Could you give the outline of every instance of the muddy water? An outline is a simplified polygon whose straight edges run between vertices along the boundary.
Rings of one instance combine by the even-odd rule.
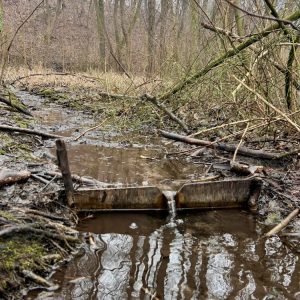
[[[182,160],[175,159],[171,160],[164,158],[162,149],[158,150],[148,147],[134,147],[132,146],[127,148],[98,146],[96,145],[74,145],[69,147],[69,157],[71,169],[74,173],[81,175],[87,175],[107,183],[112,183],[126,185],[157,185],[161,187],[178,186],[189,180],[199,178],[203,173],[203,168]]]
[[[84,232],[94,232],[93,236],[94,244],[90,245],[86,244],[81,254],[53,276],[52,280],[62,285],[58,291],[48,293],[46,299],[300,299],[300,265],[299,256],[291,252],[278,237],[262,239],[263,230],[251,214],[235,210],[180,213],[181,220],[174,229],[166,226],[166,216],[154,214],[101,214],[94,219],[82,222],[78,229]]]
[[[88,133],[76,142],[74,140],[79,134],[88,128],[94,126],[100,121],[94,121],[92,116],[82,112],[75,112],[67,109],[63,109],[55,104],[44,103],[46,99],[21,91],[17,94],[30,108],[34,108],[33,114],[35,118],[38,128],[47,132],[54,132],[61,135],[69,137],[67,145],[71,172],[83,176],[89,176],[106,183],[114,184],[118,186],[123,185],[127,186],[138,185],[156,185],[164,189],[177,188],[187,181],[194,180],[202,176],[206,168],[189,162],[184,159],[167,159],[165,154],[167,149],[162,143],[160,138],[151,138],[144,136],[138,136],[127,133],[109,132],[104,132],[99,128]],[[48,149],[52,155],[56,155],[53,142]],[[39,157],[44,149],[35,154]]]
[[[78,228],[85,236],[87,232],[92,232],[93,244],[85,244],[79,255],[55,273],[51,280],[62,286],[56,291],[43,293],[39,296],[28,297],[28,299],[300,299],[300,267],[299,256],[291,251],[280,238],[274,237],[266,239],[262,237],[265,230],[250,213],[233,210],[225,210],[176,214],[174,209],[174,215],[115,213],[103,213],[92,219],[82,222]],[[69,156],[72,172],[94,177],[101,181],[125,185],[157,185],[167,191],[177,188],[184,182],[196,179],[202,175],[205,170],[184,160],[169,160],[164,156],[165,148],[162,144],[153,142],[130,144],[105,139],[102,133],[96,132],[81,140],[86,144],[69,143]],[[54,106],[45,111],[40,101],[41,110],[36,103],[41,99],[22,94],[25,100],[37,107],[36,115],[41,123],[41,129],[49,129],[69,135],[78,136],[77,130],[82,122],[82,118],[71,112],[63,112]],[[93,125],[92,120],[88,120],[85,125]]]

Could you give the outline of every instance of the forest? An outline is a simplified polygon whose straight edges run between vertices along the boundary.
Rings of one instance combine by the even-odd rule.
[[[293,0],[0,0],[0,299],[300,299],[300,54],[300,1]]]

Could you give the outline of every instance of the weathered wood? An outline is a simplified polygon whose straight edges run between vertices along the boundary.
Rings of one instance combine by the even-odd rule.
[[[297,208],[291,212],[287,217],[271,230],[264,236],[269,237],[276,234],[282,230],[282,229],[288,225],[291,220],[297,216],[299,212],[299,208]]]
[[[192,138],[185,136],[160,130],[159,131],[163,137],[182,142],[189,144],[203,146],[211,148],[216,148],[216,149],[232,153],[236,152],[235,151],[237,146],[224,143],[213,143],[208,141]],[[269,153],[259,150],[254,150],[244,147],[240,147],[238,150],[238,154],[241,155],[251,157],[273,160],[279,158],[278,154]]]
[[[25,170],[21,171],[15,171],[4,168],[0,170],[0,187],[3,186],[16,183],[17,182],[24,181],[28,179],[31,175],[31,172]]]
[[[80,210],[89,210],[93,209],[98,210],[114,210],[139,209],[143,210],[154,209],[167,209],[167,202],[165,201],[161,191],[157,187],[150,186],[146,187],[113,188],[92,190],[88,189],[77,190],[74,192],[75,204],[76,208]]]
[[[63,138],[63,137],[58,135],[47,133],[29,129],[16,127],[4,125],[0,125],[0,130],[5,131],[16,132],[28,134],[37,135],[46,138]]]
[[[221,208],[244,207],[253,207],[257,203],[251,203],[256,201],[259,195],[257,187],[256,179],[244,179],[240,180],[216,181],[185,184],[177,193],[175,197],[177,209],[190,208],[196,209],[200,208],[204,209],[209,208]],[[168,200],[163,194],[161,190],[153,186],[147,187],[111,188],[94,190],[86,189],[74,191],[75,205],[78,210],[168,210]],[[253,199],[249,202],[254,193]]]
[[[81,184],[90,185],[100,187],[111,187],[112,185],[112,184],[104,182],[99,181],[93,178],[90,179],[76,174],[71,174],[71,179]],[[54,176],[58,178],[62,178],[62,174],[58,172],[52,171],[46,171],[45,174],[52,176]]]
[[[252,180],[245,179],[243,180],[236,180],[220,181],[200,183],[195,183],[185,184],[178,192],[175,198],[176,202],[176,206],[178,209],[187,208],[230,208],[245,207],[248,205],[248,201],[251,194],[251,190]]]
[[[23,275],[38,284],[52,289],[53,290],[57,289],[60,286],[56,285],[55,285],[51,282],[40,276],[36,274],[31,271],[27,270],[22,270]]]
[[[70,207],[74,207],[74,191],[72,179],[70,170],[69,166],[68,157],[67,151],[65,143],[63,139],[60,139],[56,140],[56,149],[58,164],[61,171],[65,189],[66,193],[67,202]]]
[[[250,195],[248,202],[248,206],[250,210],[255,211],[257,210],[257,204],[262,188],[262,183],[261,179],[255,178],[254,178],[251,185],[250,190],[251,190]]]

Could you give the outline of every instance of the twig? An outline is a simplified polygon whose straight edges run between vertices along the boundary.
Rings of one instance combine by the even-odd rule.
[[[299,125],[294,122],[284,113],[280,110],[275,107],[274,105],[269,102],[257,92],[251,88],[242,81],[238,79],[238,78],[233,75],[234,78],[246,88],[253,93],[262,101],[268,106],[271,108],[280,115],[299,132],[300,132],[300,130]]]
[[[300,31],[300,29],[291,21],[284,19],[282,19],[274,17],[261,15],[254,13],[248,11],[233,3],[233,1],[227,0],[225,0],[226,2],[235,8],[241,11],[250,16],[263,19],[274,21],[285,24],[289,25],[293,28],[298,31]]]
[[[27,270],[23,270],[21,271],[24,276],[30,279],[36,283],[43,286],[47,287],[51,287],[53,289],[55,287],[59,288],[58,287],[58,285],[55,285],[51,282],[32,272],[32,271]]]
[[[31,174],[31,177],[45,184],[45,185],[49,185],[49,181],[35,174]]]
[[[299,208],[297,208],[291,212],[287,217],[271,230],[264,236],[269,237],[276,234],[282,230],[282,229],[288,225],[291,220],[297,216],[299,212]]]
[[[150,101],[152,103],[160,109],[164,111],[170,118],[181,126],[186,133],[189,133],[190,131],[185,123],[181,120],[165,107],[162,103],[158,102],[158,100],[157,98],[147,94],[143,94],[145,95],[141,96],[141,99],[144,100]]]
[[[231,161],[231,164],[234,164],[236,157],[238,151],[243,141],[243,137],[244,138],[249,127],[249,123],[247,123],[247,124],[240,140],[235,150],[233,157]]]
[[[76,141],[87,133],[98,128],[103,125],[106,121],[103,121],[103,122],[93,127],[89,128],[73,139],[75,141]]]
[[[54,134],[46,133],[34,130],[30,130],[30,129],[16,127],[4,125],[0,125],[0,130],[5,131],[19,132],[22,133],[36,135],[46,138],[62,138],[64,137]]]

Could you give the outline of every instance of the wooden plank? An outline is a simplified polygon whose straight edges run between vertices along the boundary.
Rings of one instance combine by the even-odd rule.
[[[235,180],[219,181],[185,184],[176,194],[175,199],[177,209],[193,208],[195,209],[200,208],[204,209],[209,208],[229,208],[248,207],[249,200],[254,191],[257,184],[255,180],[251,179],[239,179]],[[108,188],[106,189],[85,189],[74,191],[75,205],[78,210],[147,210],[168,209],[167,200],[161,191],[154,185],[149,187]]]
[[[66,193],[67,202],[69,206],[69,207],[73,207],[74,203],[74,191],[72,179],[70,170],[69,166],[68,157],[66,146],[66,145],[63,139],[59,139],[57,140],[56,141],[56,151],[58,163],[59,167],[61,171],[65,189]]]
[[[204,182],[202,183],[192,183],[183,185],[176,195],[176,205],[178,209],[183,208],[232,208],[246,206],[248,205],[248,201],[251,193],[251,188],[253,184],[253,180],[229,180],[227,181]]]
[[[138,187],[120,188],[112,189],[114,188],[91,190],[86,189],[82,190],[77,190],[74,195],[75,201],[75,206],[80,210],[107,210],[138,209],[144,210],[153,209],[167,209],[167,203],[164,199],[162,192],[158,188],[153,186],[147,187]]]

